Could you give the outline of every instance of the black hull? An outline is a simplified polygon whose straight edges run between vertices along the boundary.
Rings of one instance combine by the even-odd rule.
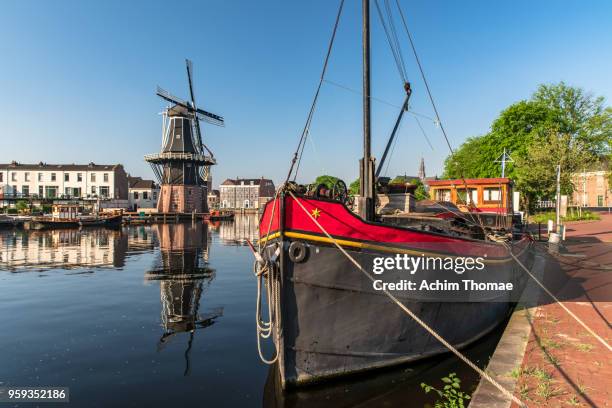
[[[301,240],[307,247],[307,256],[302,262],[292,262],[287,255],[280,257],[280,295],[281,321],[278,345],[280,374],[283,386],[308,384],[326,379],[419,360],[449,351],[387,297],[384,293],[373,289],[372,282],[335,247],[324,243]],[[400,301],[445,339],[458,348],[464,347],[486,335],[507,317],[512,305],[510,294],[476,301],[451,301],[447,299],[428,299],[404,292],[395,292]],[[504,276],[522,290],[526,279],[519,277],[515,261],[495,265],[497,276]],[[365,267],[375,257],[391,255],[387,253],[358,249],[345,248],[349,254]],[[271,257],[274,245],[270,245],[265,255]],[[285,239],[285,249],[294,240]],[[525,257],[530,251],[524,251]]]

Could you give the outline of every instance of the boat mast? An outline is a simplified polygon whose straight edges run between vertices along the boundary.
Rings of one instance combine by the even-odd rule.
[[[363,53],[363,157],[360,162],[360,195],[358,204],[359,215],[367,221],[374,221],[375,217],[375,209],[374,162],[371,156],[371,140],[370,77],[370,0],[362,0],[362,12],[363,24],[362,31]]]

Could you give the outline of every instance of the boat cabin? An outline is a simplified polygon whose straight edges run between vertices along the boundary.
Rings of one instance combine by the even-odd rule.
[[[52,206],[52,217],[58,219],[76,219],[80,212],[80,206],[77,204],[56,204]]]
[[[464,212],[474,212],[485,213],[506,214],[511,213],[513,209],[512,196],[513,181],[508,178],[478,178],[475,179],[432,180],[428,181],[430,198],[436,201],[451,202]]]

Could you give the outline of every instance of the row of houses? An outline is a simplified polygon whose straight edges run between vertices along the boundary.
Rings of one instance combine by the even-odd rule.
[[[155,207],[159,192],[159,186],[151,180],[144,180],[139,177],[131,177],[121,164],[96,164],[92,162],[85,164],[52,164],[41,162],[34,164],[25,164],[14,161],[7,164],[0,164],[0,199],[36,199],[45,200],[62,199],[71,200],[75,199],[82,200],[113,202],[116,206],[130,209],[149,208]]]
[[[140,209],[155,208],[160,194],[159,185],[152,180],[130,176],[121,164],[52,164],[41,162],[34,164],[25,164],[14,161],[7,164],[0,164],[0,199],[56,199],[101,200],[114,202],[117,206],[136,211]],[[257,179],[227,179],[221,185],[219,190],[212,190],[212,181],[208,181],[209,190],[208,199],[209,208],[246,209],[258,209],[275,194],[275,187],[272,181],[262,177]]]

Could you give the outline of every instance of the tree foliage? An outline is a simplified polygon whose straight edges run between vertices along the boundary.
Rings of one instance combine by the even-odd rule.
[[[360,179],[358,178],[352,182],[349,186],[349,190],[350,194],[357,195],[359,194],[360,190]]]
[[[339,179],[339,178],[333,176],[327,175],[322,175],[317,177],[314,183],[316,185],[323,184],[327,186],[327,188],[332,189],[334,185]]]
[[[612,108],[604,106],[604,98],[595,97],[579,88],[571,87],[562,82],[557,84],[541,85],[529,100],[520,101],[505,109],[492,124],[489,134],[470,138],[445,160],[444,178],[476,177],[500,177],[501,165],[496,161],[506,148],[515,162],[506,166],[506,176],[514,180],[518,190],[522,192],[528,204],[534,202],[536,198],[547,198],[554,195],[556,180],[556,165],[561,164],[561,189],[564,194],[572,194],[573,188],[571,174],[610,154],[612,142]]]

